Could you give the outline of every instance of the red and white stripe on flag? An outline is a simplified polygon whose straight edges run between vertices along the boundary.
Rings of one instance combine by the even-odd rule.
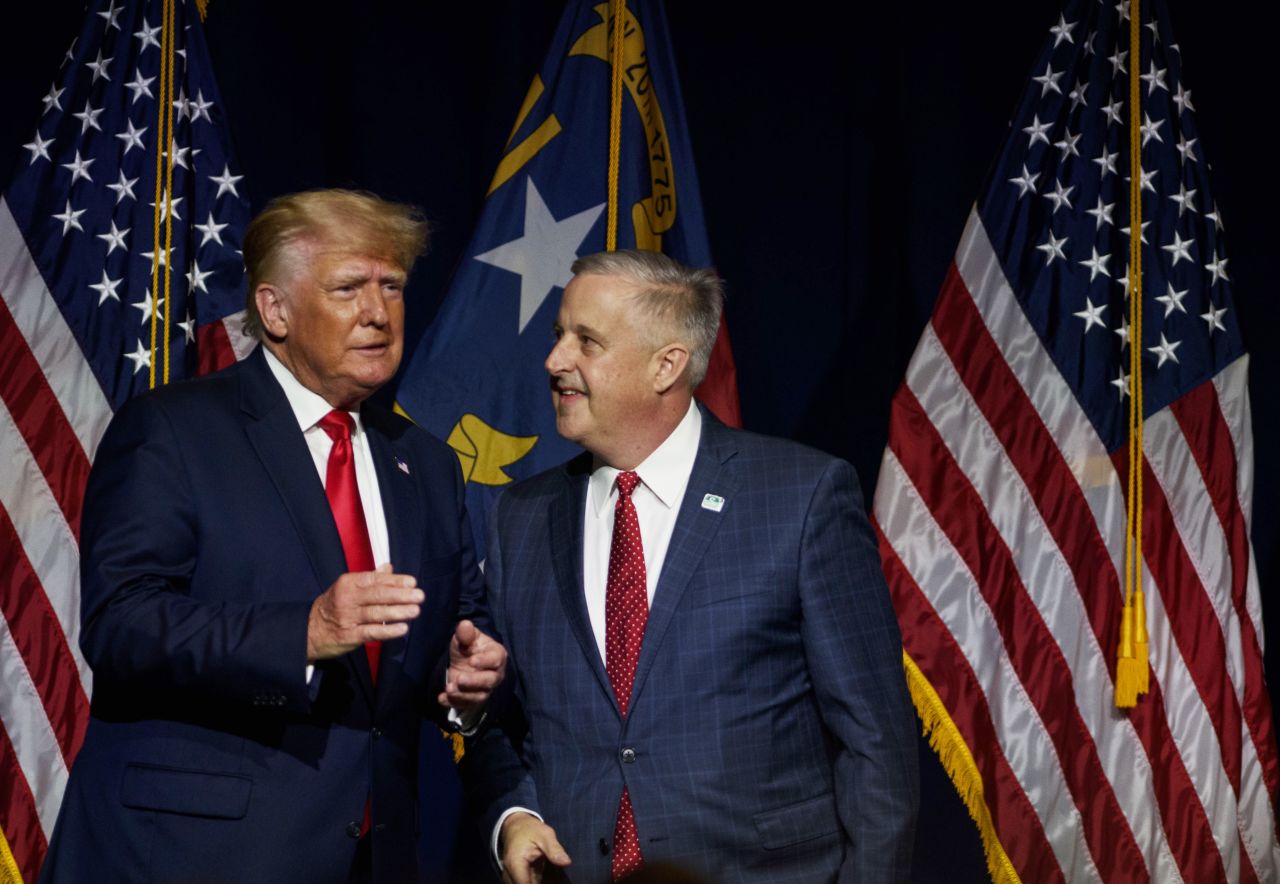
[[[0,202],[0,585],[0,881],[34,881],[48,846],[71,766],[88,726],[91,676],[79,648],[78,534],[83,493],[94,451],[116,407],[151,386],[228,365],[253,346],[241,334],[244,267],[238,251],[249,210],[235,165],[194,2],[90,0],[80,32],[50,90],[15,174]],[[163,157],[164,192],[157,201],[157,152]]]
[[[0,464],[0,558],[6,563],[0,573],[0,708],[0,817],[6,821],[4,854],[0,854],[0,878],[32,873],[47,846],[70,768],[87,726],[91,675],[79,649],[78,534],[81,499],[91,457],[113,411],[38,272],[6,202],[0,198]]]
[[[1253,458],[1244,356],[1147,419],[1144,444],[1144,579],[1150,635],[1151,691],[1130,711],[1114,708],[1115,657],[1124,590],[1120,576],[1126,516],[1124,453],[1110,455],[1016,299],[976,208],[934,311],[897,394],[874,507],[884,566],[900,621],[912,693],[933,743],[979,825],[994,879],[1039,881],[1275,881],[1280,873],[1274,802],[1280,777],[1263,670],[1259,591],[1249,539]]]

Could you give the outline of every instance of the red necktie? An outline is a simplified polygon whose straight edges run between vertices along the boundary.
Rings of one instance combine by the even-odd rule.
[[[606,670],[623,716],[627,713],[648,613],[646,571],[637,513],[631,496],[640,480],[635,471],[621,472],[617,478],[618,491],[606,586]],[[611,874],[615,880],[639,869],[643,863],[635,820],[628,790],[624,786],[615,827]]]
[[[374,571],[375,566],[372,550],[357,483],[351,437],[353,421],[348,412],[333,410],[324,416],[317,424],[333,441],[327,464],[325,491],[337,526],[349,571],[354,572]],[[376,683],[381,642],[372,641],[365,644],[372,680]]]

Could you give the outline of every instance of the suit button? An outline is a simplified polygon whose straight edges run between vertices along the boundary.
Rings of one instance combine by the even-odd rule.
[[[602,856],[607,856],[610,850],[608,841],[604,838],[600,838],[598,844],[598,850]]]
[[[621,758],[623,762],[628,764],[636,762],[636,753],[634,749],[630,747],[626,747],[621,752]]]
[[[349,822],[346,828],[346,832],[348,836],[354,839],[360,837],[361,825],[357,822]]]
[[[383,736],[383,732],[377,727],[373,727],[370,732],[371,736],[375,739],[379,739]]]

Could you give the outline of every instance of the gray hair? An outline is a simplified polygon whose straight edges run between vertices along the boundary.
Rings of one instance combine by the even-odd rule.
[[[724,284],[714,268],[691,268],[659,252],[635,250],[619,250],[610,252],[600,252],[578,258],[571,267],[572,274],[618,277],[635,283],[639,288],[632,299],[647,318],[654,320],[657,327],[639,330],[651,338],[665,334],[674,334],[689,345],[691,387],[696,387],[704,378],[719,328],[724,298]],[[666,344],[669,340],[655,341],[656,345]]]

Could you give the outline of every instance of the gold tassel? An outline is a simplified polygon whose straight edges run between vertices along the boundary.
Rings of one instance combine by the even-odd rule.
[[[1135,707],[1139,690],[1139,666],[1136,658],[1133,638],[1134,626],[1134,609],[1132,603],[1126,603],[1123,610],[1120,647],[1116,673],[1115,700],[1117,708],[1130,708]]]

